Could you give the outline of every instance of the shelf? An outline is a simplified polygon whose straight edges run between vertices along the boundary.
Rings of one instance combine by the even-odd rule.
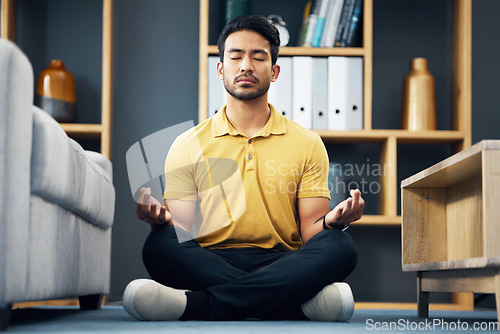
[[[355,222],[354,222],[352,226],[362,225],[363,226],[400,226],[401,224],[401,217],[399,216],[376,215],[375,215],[363,215],[363,216],[359,221]]]
[[[281,47],[279,54],[281,56],[366,56],[367,52],[364,48],[324,48],[302,47]],[[211,55],[218,55],[218,49],[216,45],[209,45],[208,48],[208,53]]]
[[[88,138],[100,138],[103,131],[103,126],[100,124],[89,124],[67,123],[61,123],[61,126],[66,133],[71,137]]]
[[[484,151],[500,150],[500,141],[494,140],[484,140],[472,146],[467,150],[454,155],[402,181],[401,186],[403,188],[409,187],[414,188],[427,188],[444,189],[462,183],[466,180],[478,175],[482,169],[482,164],[484,164]]]
[[[397,143],[412,144],[450,144],[462,141],[464,139],[464,135],[461,131],[449,130],[423,131],[389,130],[352,130],[340,131],[318,130],[313,130],[319,134],[324,141],[329,142],[355,143],[358,142],[364,143],[377,142],[383,142],[391,138],[396,138]]]

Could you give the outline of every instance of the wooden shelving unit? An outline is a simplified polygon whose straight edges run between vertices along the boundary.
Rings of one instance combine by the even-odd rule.
[[[460,143],[463,139],[464,134],[460,131],[451,130],[445,131],[425,131],[411,132],[404,130],[379,130],[378,129],[367,131],[363,130],[351,131],[339,131],[317,130],[313,130],[321,136],[325,142],[341,142],[356,143],[383,142],[393,137],[397,143],[406,144],[420,144],[424,143],[429,144],[447,144]]]
[[[77,138],[91,138],[100,139],[101,145],[101,153],[111,160],[112,120],[112,113],[113,107],[112,98],[113,86],[112,82],[113,78],[113,14],[114,0],[103,0],[102,21],[102,81],[101,104],[101,124],[80,124],[76,123],[68,124],[61,124],[63,128],[69,136]],[[1,27],[1,37],[16,42],[17,20],[17,16],[16,12],[17,4],[17,0],[1,0]]]
[[[61,123],[63,130],[69,135],[74,137],[83,138],[101,138],[103,131],[103,124],[87,124],[65,123]]]
[[[471,146],[471,32],[472,28],[471,9],[472,5],[471,0],[452,0],[452,5],[451,70],[452,74],[451,81],[451,130],[411,132],[404,130],[386,130],[372,129],[373,24],[373,0],[364,0],[363,9],[363,46],[358,48],[326,48],[282,47],[279,54],[283,56],[359,56],[364,58],[364,130],[350,131],[316,131],[323,139],[326,145],[330,143],[378,143],[380,147],[380,162],[386,172],[380,178],[381,185],[379,215],[366,215],[355,224],[377,226],[401,226],[401,218],[398,214],[398,193],[400,188],[397,181],[397,144],[450,144],[454,153]],[[209,45],[209,0],[200,0],[200,8],[199,73],[199,122],[207,118],[208,101],[207,72],[207,60],[209,56],[218,54],[217,46]],[[473,309],[473,296],[469,294],[453,294],[453,304],[433,304],[430,309],[453,309],[468,310]],[[416,309],[416,304],[410,303],[356,303],[359,308],[391,308]]]

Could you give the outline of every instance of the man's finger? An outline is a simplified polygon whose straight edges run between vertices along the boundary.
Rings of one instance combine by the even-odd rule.
[[[159,218],[162,222],[167,223],[169,223],[170,222],[172,218],[170,212],[168,212],[166,207],[164,206],[163,205],[160,209]]]
[[[143,211],[143,215],[146,216],[150,216],[151,208],[150,191],[149,187],[145,192],[144,196]]]
[[[137,204],[136,209],[136,216],[140,219],[142,219],[143,215],[143,209],[141,204]]]
[[[350,220],[352,222],[359,220],[362,217],[364,209],[365,202],[361,196],[361,192],[360,191],[356,189],[352,194],[353,198],[354,198],[354,202],[352,210],[352,216]]]
[[[147,205],[146,198],[147,192],[148,194],[147,188],[143,187],[140,190],[140,195],[138,201],[137,200],[136,214],[138,218],[142,219],[144,218],[146,213],[147,213]]]
[[[151,204],[150,207],[150,209],[148,213],[149,218],[153,221],[157,220],[158,218],[158,208],[155,204]]]
[[[163,205],[161,208],[160,206],[160,211],[158,217],[159,220],[163,222],[166,222],[166,209]]]
[[[364,211],[365,201],[360,197],[358,206],[357,215],[357,220],[361,219],[362,216]]]
[[[342,217],[345,218],[346,218],[351,214],[352,210],[352,198],[350,198],[346,200],[346,204],[342,212]]]
[[[361,192],[357,189],[352,189],[350,192],[350,194],[354,201],[355,200],[359,200],[359,199],[361,196]]]
[[[145,201],[147,200],[146,195],[151,194],[151,192],[150,188],[142,187],[140,190],[140,194],[137,203],[142,205],[146,205],[149,204]]]
[[[351,190],[351,195],[353,199],[352,206],[352,211],[356,217],[357,215],[359,210],[360,194],[359,190],[355,189],[357,190]]]

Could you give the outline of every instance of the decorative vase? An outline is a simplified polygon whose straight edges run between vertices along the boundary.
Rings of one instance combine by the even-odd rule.
[[[72,73],[66,69],[63,60],[50,60],[48,68],[42,71],[39,75],[37,89],[36,104],[48,113],[59,122],[68,123],[75,122],[75,118],[76,114],[75,109],[76,102],[75,81]]]
[[[224,27],[228,23],[233,19],[239,16],[244,15],[251,15],[252,11],[251,0],[224,0],[223,3],[222,23]]]
[[[411,62],[411,68],[404,80],[402,107],[401,127],[406,130],[415,131],[436,130],[436,116],[435,93],[435,82],[433,77],[428,70],[428,63],[426,58],[414,58]]]

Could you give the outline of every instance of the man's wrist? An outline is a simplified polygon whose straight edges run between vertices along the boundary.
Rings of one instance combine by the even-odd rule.
[[[326,216],[327,215],[323,216],[322,225],[324,230],[329,229],[331,228],[326,224]]]
[[[316,220],[314,223],[315,224],[319,222],[320,221],[322,221],[322,227],[324,230],[331,229],[326,223],[326,214]]]
[[[338,224],[334,224],[330,225],[326,223],[326,216],[328,215],[322,216],[323,222],[322,221],[323,229],[334,229],[344,231],[348,229],[350,225],[349,223],[343,224],[342,225],[337,223]]]

